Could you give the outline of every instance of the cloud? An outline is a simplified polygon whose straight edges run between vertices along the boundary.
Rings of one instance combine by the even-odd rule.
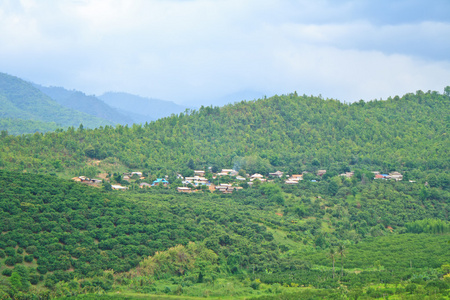
[[[289,74],[288,78],[295,78],[296,80],[284,81],[285,93],[295,88],[299,93],[314,94],[321,94],[325,97],[336,98],[348,102],[353,102],[362,99],[369,100],[381,98],[385,99],[390,96],[401,95],[418,90],[435,90],[442,91],[444,86],[448,84],[448,78],[450,78],[450,63],[436,62],[432,63],[402,55],[389,55],[376,51],[368,51],[346,50],[330,47],[306,46],[300,50],[294,49],[279,52],[279,65],[290,66],[285,72]],[[284,83],[278,82],[279,87]]]
[[[57,85],[81,90],[91,94],[114,90],[188,103],[206,104],[225,95],[247,90],[259,91],[268,95],[299,91],[350,101],[383,97],[423,89],[441,89],[448,84],[450,42],[445,37],[450,35],[450,25],[443,11],[450,9],[448,2],[435,0],[428,6],[417,0],[407,1],[269,1],[145,0],[40,1],[34,0],[0,0],[0,57],[0,70],[46,85]]]

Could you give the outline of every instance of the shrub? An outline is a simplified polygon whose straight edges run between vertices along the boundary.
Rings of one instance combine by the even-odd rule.
[[[8,246],[6,247],[11,247],[13,248],[17,246],[17,242],[13,240],[8,240],[6,244]]]
[[[29,276],[29,280],[31,284],[35,285],[39,283],[40,275],[34,274],[33,274]]]
[[[24,259],[25,261],[26,262],[31,263],[33,260],[33,256],[31,255],[26,255]]]
[[[48,278],[45,281],[44,286],[50,289],[53,289],[55,285],[55,282],[52,280]]]
[[[2,271],[2,275],[10,277],[8,276],[11,276],[12,272],[12,270],[8,268],[7,268]]]
[[[29,246],[26,248],[26,252],[29,254],[32,254],[36,252],[37,251],[37,247],[35,246]]]
[[[47,272],[47,268],[44,266],[39,265],[36,269],[38,273],[39,272],[41,274],[46,274]]]
[[[9,256],[15,256],[16,252],[14,248],[12,247],[6,247],[5,250],[6,255]]]
[[[7,266],[14,266],[16,262],[15,261],[15,257],[12,257],[10,256],[6,258],[4,262]]]
[[[22,255],[17,255],[14,257],[15,263],[22,263],[23,261],[24,260]]]
[[[417,289],[417,286],[413,283],[411,283],[407,285],[405,289],[407,291],[405,292],[412,293]]]

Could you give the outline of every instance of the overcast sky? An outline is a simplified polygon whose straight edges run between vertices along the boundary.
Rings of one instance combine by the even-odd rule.
[[[119,91],[191,105],[223,104],[219,99],[230,99],[229,95],[235,95],[237,102],[244,94],[248,97],[288,93],[296,91],[300,94],[316,95],[348,102],[385,98],[410,92],[434,90],[441,92],[450,82],[450,0],[347,0],[300,0],[296,1],[262,0],[92,0],[0,0],[0,71],[48,86],[59,86],[98,95],[108,91]]]

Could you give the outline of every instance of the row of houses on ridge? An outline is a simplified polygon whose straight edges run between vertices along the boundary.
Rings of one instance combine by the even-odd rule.
[[[297,184],[304,179],[304,174],[309,173],[305,171],[300,174],[284,175],[284,172],[278,171],[269,173],[267,178],[263,175],[258,173],[250,174],[241,174],[233,169],[223,169],[219,172],[212,175],[212,179],[219,179],[219,185],[212,184],[210,180],[205,177],[205,171],[201,170],[194,170],[194,176],[183,177],[181,174],[177,174],[177,179],[181,179],[183,186],[177,188],[178,192],[185,193],[189,193],[205,185],[211,191],[219,191],[225,193],[231,193],[242,188],[239,182],[245,182],[251,187],[256,181],[263,182],[272,182],[276,178],[284,179],[284,183],[288,185],[293,185]],[[394,180],[399,181],[403,179],[403,175],[399,172],[395,171],[388,174],[381,174],[377,171],[373,171],[374,179]],[[157,186],[162,186],[166,187],[169,185],[168,176],[164,178],[158,178],[151,183],[145,182],[139,182],[139,188],[149,188]],[[132,179],[146,180],[142,172],[135,172],[123,173],[122,179],[128,181]],[[103,182],[101,179],[92,179],[85,176],[72,177],[72,180],[88,184],[99,184]],[[115,190],[125,190],[129,188],[119,184],[115,184],[110,187]],[[355,172],[346,172],[338,175],[347,178],[352,178]],[[221,176],[228,176],[233,177],[231,184],[229,179],[225,180],[226,183],[220,183]],[[316,172],[316,176],[322,176],[326,174],[327,170],[321,169]],[[311,181],[316,182],[313,178]]]

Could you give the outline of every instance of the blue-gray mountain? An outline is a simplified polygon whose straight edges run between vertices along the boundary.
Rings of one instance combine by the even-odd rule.
[[[86,127],[93,128],[105,125],[113,125],[109,121],[72,109],[64,107],[39,90],[30,83],[11,75],[0,73],[0,130],[6,130],[10,133],[15,134],[32,133],[37,131],[42,132],[58,129],[56,128],[79,127],[81,123]]]
[[[169,116],[173,114],[178,114],[186,110],[187,107],[179,105],[173,102],[157,99],[143,97],[121,92],[108,92],[98,97],[99,98],[109,105],[120,110],[123,113],[134,119],[135,123],[143,123],[156,120],[162,118]]]
[[[61,105],[68,108],[80,111],[85,113],[108,121],[113,124],[134,124],[134,119],[133,119],[114,108],[113,108],[95,96],[91,95],[87,95],[82,92],[75,90],[68,90],[62,87],[46,87],[36,84],[34,86],[57,102]]]

